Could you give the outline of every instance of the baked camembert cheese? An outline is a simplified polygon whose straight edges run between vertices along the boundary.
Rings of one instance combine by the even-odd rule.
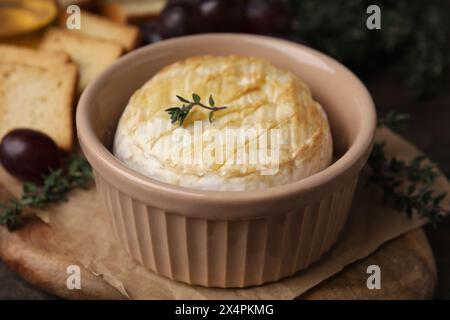
[[[196,189],[236,191],[261,189],[289,183],[309,176],[329,166],[332,160],[332,140],[327,116],[319,103],[314,100],[308,86],[294,74],[276,67],[262,58],[235,56],[196,56],[165,67],[134,93],[120,119],[115,136],[113,150],[115,156],[131,168],[147,176],[163,182]],[[194,94],[198,95],[206,106],[211,96],[216,106],[226,106],[226,109],[215,112],[212,122],[209,118],[210,109],[193,107],[182,124],[172,123],[166,109],[182,104],[177,96],[189,98]]]

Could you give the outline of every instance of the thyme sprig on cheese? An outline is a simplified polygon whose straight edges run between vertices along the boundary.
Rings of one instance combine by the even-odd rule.
[[[209,117],[209,121],[211,122],[213,121],[214,113],[220,110],[226,109],[226,106],[215,106],[215,102],[212,95],[209,96],[209,106],[201,102],[201,98],[198,94],[194,93],[192,95],[193,102],[187,99],[176,94],[177,99],[181,101],[184,104],[180,107],[175,107],[169,108],[165,110],[170,116],[172,124],[178,122],[181,126],[193,107],[198,106],[210,110]]]

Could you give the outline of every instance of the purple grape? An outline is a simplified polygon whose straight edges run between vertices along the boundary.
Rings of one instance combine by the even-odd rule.
[[[199,6],[203,27],[202,32],[232,32],[241,31],[244,24],[245,16],[244,4],[242,0],[203,0]]]
[[[201,0],[169,0],[167,3],[167,7],[175,5],[184,4],[193,5],[197,5],[201,3],[203,1]]]
[[[50,170],[58,168],[60,164],[60,153],[54,141],[44,133],[29,129],[14,129],[4,136],[0,144],[0,162],[10,174],[24,181],[31,181],[37,183],[43,183],[42,175],[49,173]]]
[[[149,44],[157,42],[163,40],[163,36],[162,36],[159,24],[157,21],[152,21],[150,22],[145,24],[141,26],[141,29],[143,44]]]
[[[246,9],[247,21],[247,31],[255,33],[266,34],[285,34],[290,31],[292,18],[287,5],[283,0],[248,0]]]
[[[167,6],[163,11],[160,16],[158,21],[161,28],[161,33],[162,37],[166,38],[170,38],[194,33],[201,31],[201,21],[199,11],[197,6],[191,4],[185,3],[179,3]]]

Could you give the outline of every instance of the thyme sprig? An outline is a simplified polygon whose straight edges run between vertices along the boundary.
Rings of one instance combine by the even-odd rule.
[[[183,103],[182,107],[175,107],[169,108],[165,110],[170,116],[172,124],[179,122],[180,126],[181,126],[186,118],[193,107],[198,106],[210,110],[209,117],[209,121],[211,122],[213,121],[214,113],[220,110],[226,109],[226,106],[215,106],[215,102],[212,95],[210,95],[208,100],[209,106],[206,105],[201,102],[201,98],[198,94],[194,93],[192,95],[193,102],[187,99],[176,94],[177,99]]]
[[[29,182],[23,184],[23,189],[21,198],[12,200],[6,203],[0,203],[0,225],[5,225],[10,230],[16,229],[20,224],[20,216],[24,210],[29,209],[43,208],[47,205],[67,201],[68,193],[74,189],[81,188],[86,188],[92,183],[93,179],[92,169],[86,159],[80,156],[74,156],[67,160],[65,164],[62,168],[52,171],[44,177],[44,182],[42,186]]]
[[[393,130],[397,130],[407,123],[410,117],[407,113],[403,113],[397,110],[393,110],[389,112],[388,112],[385,117],[381,117],[377,119],[377,126],[379,127],[384,126],[388,127]]]
[[[417,214],[423,217],[428,218],[432,225],[436,226],[442,216],[450,214],[450,210],[442,205],[447,193],[437,193],[433,189],[433,184],[439,175],[435,164],[426,161],[426,157],[421,155],[416,157],[409,162],[399,160],[395,157],[387,157],[385,149],[386,142],[376,142],[368,161],[368,164],[372,171],[371,181],[382,188],[385,202],[397,210],[405,212],[411,218],[413,214]],[[392,128],[397,128],[399,125],[404,123],[408,116],[397,111],[393,111],[384,118],[378,120],[378,126],[386,125]]]

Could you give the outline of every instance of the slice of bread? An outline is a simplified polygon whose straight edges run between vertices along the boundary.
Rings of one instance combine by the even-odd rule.
[[[15,63],[24,64],[41,67],[47,67],[59,65],[64,64],[70,62],[70,56],[63,52],[48,52],[38,51],[31,49],[17,46],[0,44],[0,62],[7,63]]]
[[[70,151],[73,144],[73,102],[77,78],[77,67],[71,63],[62,64],[52,67],[42,67],[19,64],[9,63],[0,63],[0,139],[11,130],[17,128],[28,128],[38,130],[50,136],[61,149]]]
[[[104,17],[90,13],[86,11],[81,11],[81,29],[74,29],[69,31],[108,41],[114,42],[118,44],[126,51],[130,51],[138,46],[140,38],[139,30],[136,26],[125,25],[112,21]],[[65,21],[61,21],[62,27],[65,28]]]
[[[120,23],[129,23],[136,24],[158,16],[167,4],[167,0],[101,0],[99,3],[99,9],[101,13],[111,19]]]
[[[79,91],[83,90],[93,79],[122,54],[122,48],[118,44],[89,37],[58,28],[54,28],[47,31],[41,44],[41,49],[52,51],[62,51],[68,54],[74,62],[78,65],[80,74]]]

